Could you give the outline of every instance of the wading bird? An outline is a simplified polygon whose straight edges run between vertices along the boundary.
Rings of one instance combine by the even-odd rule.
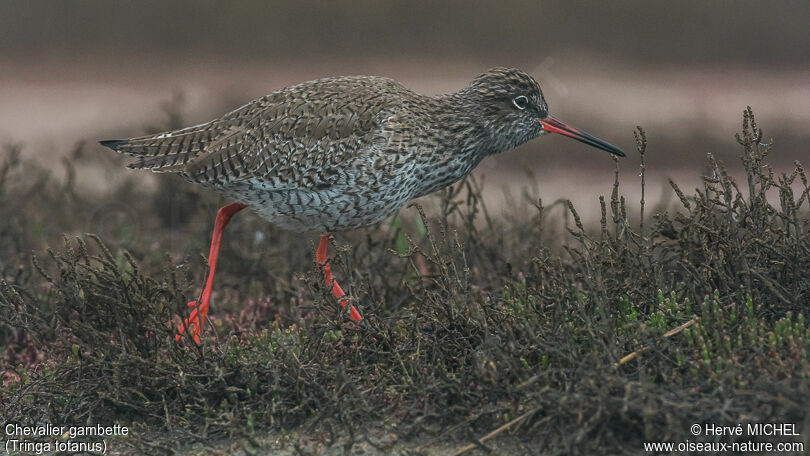
[[[102,141],[101,145],[138,158],[128,167],[176,174],[236,201],[218,210],[208,259],[210,270],[199,302],[190,301],[191,314],[178,329],[180,334],[188,330],[199,344],[200,329],[208,311],[223,231],[232,216],[247,206],[270,222],[290,230],[321,232],[315,260],[323,266],[326,284],[344,309],[349,299],[333,278],[327,258],[329,234],[373,225],[396,213],[408,201],[453,184],[469,174],[486,156],[501,153],[546,133],[561,134],[619,156],[625,156],[620,149],[552,117],[537,81],[528,74],[515,69],[494,68],[475,78],[468,86],[452,94],[425,97],[389,78],[369,76],[323,78],[277,90],[219,118],[197,126],[130,139]],[[363,319],[352,305],[349,316],[356,321]]]

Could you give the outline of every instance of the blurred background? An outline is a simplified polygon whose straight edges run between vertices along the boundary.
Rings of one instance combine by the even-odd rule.
[[[774,138],[776,149],[771,161],[777,170],[788,168],[794,160],[810,161],[810,2],[713,1],[648,2],[504,1],[389,2],[385,1],[276,2],[254,1],[0,1],[0,143],[22,145],[22,153],[57,169],[81,141],[103,158],[96,140],[139,135],[175,123],[189,125],[206,121],[276,89],[302,81],[333,75],[370,74],[391,77],[420,92],[434,94],[458,90],[480,73],[493,66],[514,66],[532,73],[541,84],[553,115],[632,152],[620,163],[624,190],[633,199],[639,194],[639,165],[632,134],[638,124],[648,132],[647,198],[651,200],[671,198],[665,179],[673,178],[687,188],[696,185],[706,168],[706,153],[714,153],[734,171],[741,171],[736,158],[741,151],[733,136],[740,128],[742,110],[751,105],[766,136]],[[484,162],[475,173],[484,179],[487,199],[496,211],[504,201],[541,196],[545,202],[570,197],[586,216],[598,208],[596,195],[610,193],[614,166],[607,154],[561,137],[546,137]],[[126,171],[100,159],[79,169],[79,185],[101,192]],[[139,185],[153,185],[154,177],[144,172]]]

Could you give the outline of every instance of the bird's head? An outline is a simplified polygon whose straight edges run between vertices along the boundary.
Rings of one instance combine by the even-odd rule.
[[[548,107],[538,83],[532,76],[520,70],[508,68],[494,68],[475,78],[467,89],[474,97],[477,109],[490,133],[495,153],[505,151],[546,133],[557,133],[569,137],[619,156],[625,155],[620,149],[585,132],[563,123],[549,115]]]

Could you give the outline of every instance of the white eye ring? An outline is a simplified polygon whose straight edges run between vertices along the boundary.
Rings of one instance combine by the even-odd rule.
[[[512,101],[514,106],[519,109],[523,110],[527,108],[529,102],[527,97],[522,95],[515,97]]]

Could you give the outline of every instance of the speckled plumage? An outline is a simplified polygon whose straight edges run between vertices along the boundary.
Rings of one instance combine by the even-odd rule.
[[[349,230],[375,224],[390,216],[411,199],[431,193],[468,175],[486,155],[503,152],[544,133],[540,119],[547,117],[547,106],[537,82],[530,75],[515,69],[495,68],[474,79],[470,85],[455,93],[431,97],[417,93],[388,78],[368,76],[326,78],[280,89],[210,122],[188,128],[126,140],[102,142],[113,150],[138,157],[129,167],[175,173],[245,204],[269,221],[290,230],[330,232]],[[518,96],[526,96],[527,105],[519,109],[514,101]]]

